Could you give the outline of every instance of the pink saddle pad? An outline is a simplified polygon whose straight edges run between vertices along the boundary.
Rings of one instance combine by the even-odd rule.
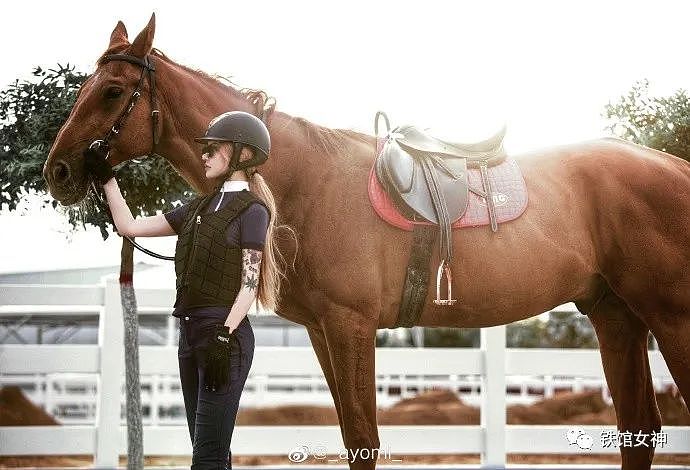
[[[527,207],[528,197],[525,182],[517,163],[512,157],[508,156],[502,163],[487,169],[494,191],[494,201],[498,223],[510,221],[520,216]],[[375,165],[371,167],[368,186],[369,199],[375,211],[384,221],[403,230],[412,231],[415,224],[436,225],[429,222],[408,220],[400,213],[376,177]],[[467,209],[463,216],[452,224],[451,228],[474,227],[490,224],[486,200],[469,190]],[[468,183],[471,187],[482,189],[480,169],[468,169]],[[378,139],[377,146],[377,152],[382,151],[384,139]]]

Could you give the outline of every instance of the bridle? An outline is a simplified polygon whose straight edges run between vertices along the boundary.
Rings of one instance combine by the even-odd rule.
[[[108,158],[110,150],[110,140],[119,134],[127,118],[133,109],[141,95],[141,91],[146,75],[149,79],[152,131],[152,150],[149,155],[157,155],[156,148],[160,138],[158,131],[159,112],[155,91],[155,65],[152,58],[147,54],[143,59],[127,54],[110,54],[103,57],[101,63],[113,61],[125,61],[142,67],[141,74],[137,85],[126,105],[113,125],[103,139],[94,140],[87,150],[104,153],[104,158]],[[92,180],[91,187],[96,203],[106,214],[111,224],[115,226],[108,204],[104,200],[102,191]],[[137,249],[153,257],[165,260],[174,261],[175,257],[161,255],[141,246],[127,235],[122,235]]]
[[[89,148],[102,149],[107,153],[110,149],[109,143],[114,135],[118,135],[126,119],[133,109],[141,95],[141,89],[145,78],[148,74],[149,79],[152,126],[152,134],[153,138],[151,155],[156,155],[156,148],[160,137],[158,134],[158,124],[160,112],[158,108],[158,104],[155,91],[155,65],[152,60],[147,54],[143,59],[127,54],[111,54],[103,57],[100,63],[106,63],[112,61],[125,61],[142,67],[141,73],[138,83],[127,104],[117,119],[104,138],[96,140],[91,143]]]

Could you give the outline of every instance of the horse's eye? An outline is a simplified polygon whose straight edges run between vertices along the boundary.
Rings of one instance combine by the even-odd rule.
[[[122,93],[122,88],[112,86],[114,87],[110,87],[106,90],[105,97],[107,99],[115,99],[119,97]]]

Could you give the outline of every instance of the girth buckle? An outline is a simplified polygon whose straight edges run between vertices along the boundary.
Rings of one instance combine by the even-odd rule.
[[[439,305],[452,305],[456,303],[456,299],[451,299],[452,293],[451,283],[452,281],[452,274],[450,266],[447,264],[445,259],[440,262],[437,272],[436,287],[436,299],[434,300],[434,304]],[[447,295],[448,295],[446,299],[441,299],[441,293],[440,295],[441,287],[441,282],[443,274],[447,275],[446,276],[447,284]]]

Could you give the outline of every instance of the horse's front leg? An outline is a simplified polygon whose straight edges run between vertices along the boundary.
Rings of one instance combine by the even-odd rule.
[[[310,326],[306,327],[314,350],[325,377],[334,402],[340,424],[342,419],[340,400],[338,395],[335,376],[327,344],[325,335],[321,327],[315,327]]]
[[[376,321],[373,317],[340,305],[332,305],[322,318],[322,326],[334,376],[336,390],[332,390],[332,394],[337,397],[336,404],[344,443],[348,453],[348,462],[351,470],[370,470],[375,468],[380,445],[376,417],[375,356]]]

